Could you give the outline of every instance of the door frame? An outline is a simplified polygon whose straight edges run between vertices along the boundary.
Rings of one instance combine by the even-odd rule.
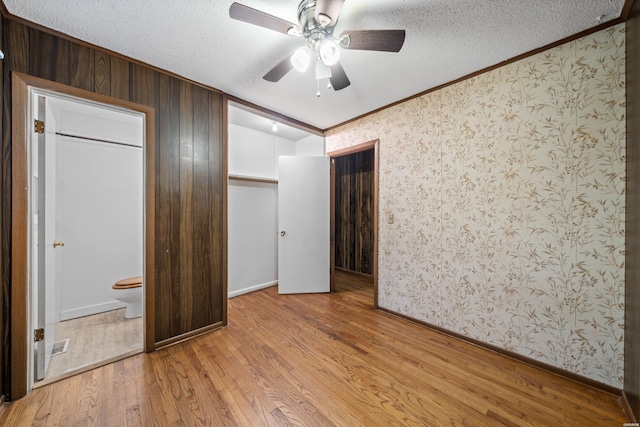
[[[373,234],[373,263],[372,267],[373,273],[374,299],[373,306],[374,310],[378,308],[378,187],[379,183],[378,178],[379,169],[378,154],[379,139],[369,141],[342,149],[329,152],[327,154],[330,158],[330,263],[330,291],[335,292],[335,211],[336,207],[335,192],[335,159],[341,157],[373,149],[373,187],[373,209],[372,216],[373,222],[372,226]]]
[[[144,277],[145,281],[144,292],[145,301],[144,312],[144,351],[149,352],[155,350],[155,294],[154,279],[155,257],[155,108],[76,88],[18,72],[12,72],[12,128],[11,147],[12,151],[11,232],[11,262],[10,343],[10,397],[13,401],[27,394],[30,382],[28,377],[29,345],[30,334],[28,330],[30,324],[29,283],[29,229],[29,156],[28,158],[30,104],[29,95],[30,87],[134,111],[145,115],[145,130],[143,150],[144,166]]]

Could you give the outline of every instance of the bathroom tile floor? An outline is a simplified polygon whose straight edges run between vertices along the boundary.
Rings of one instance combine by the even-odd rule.
[[[124,318],[124,308],[94,315],[64,321],[56,324],[56,333],[55,342],[69,338],[69,344],[66,352],[52,356],[50,364],[44,382],[55,377],[63,376],[76,370],[125,355],[141,352],[143,348],[143,321],[142,317],[131,319]]]

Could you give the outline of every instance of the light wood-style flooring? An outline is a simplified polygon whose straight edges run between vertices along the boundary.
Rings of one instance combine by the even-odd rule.
[[[125,308],[64,321],[56,324],[56,334],[55,341],[69,339],[68,347],[66,352],[51,357],[51,361],[43,384],[49,381],[87,367],[93,366],[122,356],[141,352],[143,348],[143,318],[128,319],[124,318]]]
[[[8,405],[0,415],[0,426],[80,425],[121,426],[291,426],[434,426],[457,425],[484,426],[621,426],[626,420],[615,396],[508,358],[371,308],[373,300],[372,287],[364,281],[341,274],[337,284],[337,292],[330,294],[278,295],[276,286],[229,300],[229,326],[148,354],[140,354],[34,390],[24,398]]]

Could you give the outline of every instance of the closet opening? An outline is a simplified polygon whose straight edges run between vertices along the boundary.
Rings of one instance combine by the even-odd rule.
[[[278,252],[282,248],[283,240],[295,235],[291,230],[280,230],[281,222],[279,207],[279,189],[282,184],[279,169],[279,158],[314,160],[324,159],[327,164],[325,182],[329,182],[328,158],[325,153],[324,138],[322,134],[293,124],[267,112],[233,101],[228,101],[228,294],[229,298],[275,286],[280,290],[281,264]],[[326,290],[329,290],[329,264],[327,252],[326,269]],[[329,202],[327,193],[327,249],[329,244],[328,210]],[[310,221],[309,227],[317,227],[316,223]]]

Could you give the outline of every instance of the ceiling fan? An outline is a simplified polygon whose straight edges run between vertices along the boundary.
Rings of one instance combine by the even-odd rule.
[[[328,86],[337,91],[349,86],[350,82],[339,60],[340,49],[399,52],[403,45],[405,37],[405,30],[352,30],[342,32],[339,37],[334,37],[333,33],[345,0],[302,0],[298,7],[298,25],[269,14],[235,2],[230,7],[229,13],[231,18],[273,30],[291,36],[304,37],[305,45],[291,53],[262,77],[269,82],[277,82],[293,68],[304,72],[315,58],[315,72],[318,85],[317,96],[320,96],[320,81],[328,78]]]

